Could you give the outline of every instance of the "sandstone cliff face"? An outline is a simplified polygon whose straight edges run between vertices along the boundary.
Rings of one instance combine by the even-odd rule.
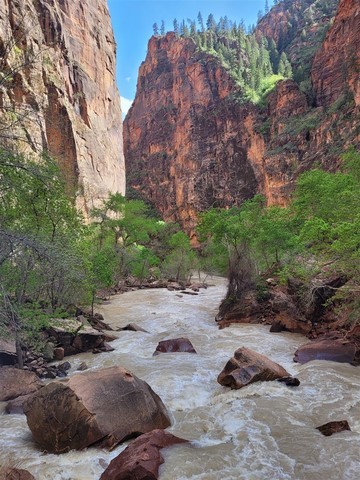
[[[124,192],[124,164],[121,137],[122,132],[120,102],[115,80],[115,45],[106,0],[35,0],[0,0],[0,44],[2,60],[1,70],[7,79],[1,82],[0,106],[3,112],[10,108],[17,117],[15,128],[18,136],[17,146],[20,150],[31,147],[35,154],[44,149],[56,158],[68,181],[77,187],[77,197],[79,205],[86,212],[111,192]]]
[[[148,54],[140,69],[136,98],[126,118],[124,128],[124,143],[128,185],[152,202],[165,219],[178,221],[192,235],[198,212],[213,206],[226,207],[240,204],[257,193],[263,194],[269,204],[287,205],[298,174],[316,164],[331,170],[336,169],[339,163],[339,154],[350,144],[360,145],[358,107],[352,102],[345,102],[340,107],[329,100],[325,108],[319,101],[315,108],[294,80],[279,82],[274,92],[269,95],[266,109],[239,102],[239,90],[226,70],[210,55],[198,51],[190,38],[179,38],[170,33],[163,37],[155,37],[150,40]],[[339,13],[329,33],[338,28],[338,21],[342,18]],[[360,38],[360,30],[357,24],[353,37]],[[340,9],[351,0],[341,2]],[[313,77],[317,77],[315,63]],[[334,44],[332,49],[335,53],[338,49]]]
[[[323,106],[328,107],[336,100],[350,92],[353,94],[354,100],[356,105],[360,107],[360,4],[358,0],[341,0],[338,12],[333,25],[327,35],[322,47],[317,53],[314,60],[312,71],[312,78],[317,104]]]

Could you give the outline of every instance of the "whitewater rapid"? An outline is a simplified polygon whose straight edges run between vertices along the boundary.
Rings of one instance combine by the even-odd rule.
[[[237,325],[219,331],[214,319],[217,308],[225,293],[225,280],[216,278],[209,281],[216,285],[201,290],[197,296],[184,295],[164,289],[140,290],[116,296],[99,309],[109,324],[119,328],[129,323],[136,323],[150,333],[127,331],[117,332],[118,339],[112,342],[115,352],[100,354],[83,354],[67,358],[72,366],[70,374],[74,374],[81,362],[85,361],[92,370],[119,364],[149,383],[168,408],[172,421],[169,431],[190,441],[189,445],[179,445],[163,451],[165,462],[160,468],[160,480],[354,480],[360,477],[360,369],[350,365],[318,360],[301,366],[291,361],[296,348],[307,341],[302,335],[287,333],[269,333],[269,326]],[[122,451],[127,445],[118,446],[113,452],[91,448],[81,452],[74,451],[61,455],[41,453],[33,443],[24,416],[2,414],[0,418],[0,463],[8,462],[29,470],[37,480],[97,480],[110,460]],[[232,391],[219,385],[215,379],[234,351],[241,346],[249,347],[279,363],[302,382],[298,388],[290,388],[279,382],[256,383],[240,390]],[[189,337],[198,354],[180,353],[153,355],[158,341],[182,336]],[[348,419],[351,430],[328,437],[323,437],[315,427],[333,420]]]

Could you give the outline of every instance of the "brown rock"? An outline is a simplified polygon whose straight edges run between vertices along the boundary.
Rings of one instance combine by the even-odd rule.
[[[123,327],[120,327],[116,330],[121,331],[140,331],[144,332],[149,333],[141,327],[134,323],[130,323]]]
[[[344,363],[351,363],[354,361],[356,353],[356,348],[354,344],[345,341],[341,339],[325,340],[315,340],[310,343],[304,344],[297,349],[294,355],[294,361],[303,364],[313,360],[326,360]]]
[[[5,469],[1,469],[0,474],[1,479],[4,480],[35,480],[35,477],[27,471],[23,469],[13,468],[6,468],[5,466]]]
[[[0,401],[10,400],[18,397],[22,395],[26,395],[35,392],[40,389],[43,385],[37,376],[32,372],[9,367],[2,367],[0,370]]]
[[[60,347],[58,347],[54,349],[54,359],[58,361],[59,361],[63,360],[64,356],[64,348]]]
[[[186,352],[187,353],[197,353],[189,339],[185,338],[178,338],[176,339],[171,339],[160,341],[154,353],[154,355],[161,353]]]
[[[120,455],[113,459],[108,467],[99,479],[104,480],[154,480],[158,479],[158,473],[159,467],[164,461],[160,451],[162,448],[166,448],[172,445],[188,442],[185,440],[177,437],[163,430],[152,430],[154,431],[142,435],[131,443]]]
[[[243,347],[235,351],[234,357],[230,359],[218,377],[217,381],[222,385],[231,387],[231,389],[238,389],[257,381],[270,381],[278,379],[282,377],[289,377],[289,373],[282,367],[278,364],[272,361],[265,356],[258,353],[247,348]]]
[[[72,376],[67,383],[53,382],[31,397],[23,408],[35,441],[44,449],[50,452],[59,453],[65,452],[71,449],[82,449],[96,443],[112,447],[130,437],[153,430],[155,428],[166,428],[171,424],[165,408],[161,400],[146,383],[121,367],[111,367],[105,369],[86,372]]]
[[[347,420],[342,420],[344,421],[333,421],[318,427],[315,427],[325,436],[331,436],[332,434],[347,430],[351,431],[351,429],[349,425]]]

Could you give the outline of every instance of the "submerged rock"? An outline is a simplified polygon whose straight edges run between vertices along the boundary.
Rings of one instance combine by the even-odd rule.
[[[221,385],[230,387],[232,389],[239,389],[251,383],[259,381],[270,381],[278,379],[282,377],[289,377],[289,373],[282,367],[278,364],[272,361],[265,356],[244,347],[235,350],[234,357],[229,360],[222,371],[219,375],[217,380]]]
[[[120,327],[116,330],[119,331],[139,331],[147,333],[150,333],[135,323],[130,323],[123,327]]]
[[[166,428],[171,424],[165,407],[161,400],[153,391],[148,384],[123,368],[114,366],[109,368],[87,372],[75,375],[65,383],[55,382],[47,385],[39,392],[31,397],[24,406],[24,411],[35,441],[42,449],[55,453],[62,453],[72,449],[82,449],[96,443],[109,447],[113,447],[129,437],[148,432],[156,428]]]
[[[180,337],[182,338],[171,339],[160,341],[153,355],[157,355],[160,353],[169,353],[178,352],[193,353],[197,353],[192,344],[188,338]]]
[[[316,428],[325,436],[331,436],[332,434],[347,430],[351,432],[351,429],[349,425],[347,420],[344,420],[340,421],[335,421],[329,422],[321,426],[317,427]]]
[[[164,461],[162,456],[160,450],[175,444],[185,443],[187,440],[179,438],[163,430],[157,429],[143,435],[131,442],[129,446],[115,458],[111,462],[109,466],[101,476],[99,480],[154,480],[158,479],[158,473],[159,467]]]

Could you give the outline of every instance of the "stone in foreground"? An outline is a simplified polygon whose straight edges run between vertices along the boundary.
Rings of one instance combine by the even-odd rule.
[[[165,407],[161,400],[153,391],[148,384],[123,368],[114,366],[109,368],[87,372],[75,375],[64,383],[53,382],[31,397],[24,406],[24,411],[35,441],[42,449],[54,453],[62,453],[74,449],[82,449],[96,443],[102,446],[113,447],[127,438],[151,431],[157,428],[164,429],[171,424]]]
[[[217,380],[221,385],[229,387],[232,389],[239,389],[251,383],[259,381],[270,381],[285,377],[290,377],[289,373],[282,367],[278,364],[272,361],[265,356],[244,347],[235,350],[234,357],[229,360],[223,370],[219,375]]]
[[[329,422],[321,426],[317,427],[316,428],[325,436],[330,436],[335,433],[341,432],[346,430],[351,431],[350,427],[347,420],[344,420],[340,421],[335,421]]]
[[[159,467],[164,461],[162,456],[160,450],[175,444],[186,443],[187,441],[177,437],[163,430],[158,429],[140,436],[135,440],[122,452],[115,458],[111,462],[100,478],[100,480],[157,480]]]
[[[35,477],[26,470],[22,469],[14,468],[5,468],[5,470],[1,470],[0,473],[0,478],[3,480],[35,480]]]
[[[164,340],[165,341],[160,341],[153,355],[157,355],[160,353],[172,353],[176,352],[191,353],[197,353],[189,339],[182,337],[181,338]]]
[[[355,345],[342,339],[321,340],[302,345],[296,351],[294,355],[294,361],[303,364],[313,360],[325,360],[343,363],[352,363],[355,359],[356,353],[356,349]]]

